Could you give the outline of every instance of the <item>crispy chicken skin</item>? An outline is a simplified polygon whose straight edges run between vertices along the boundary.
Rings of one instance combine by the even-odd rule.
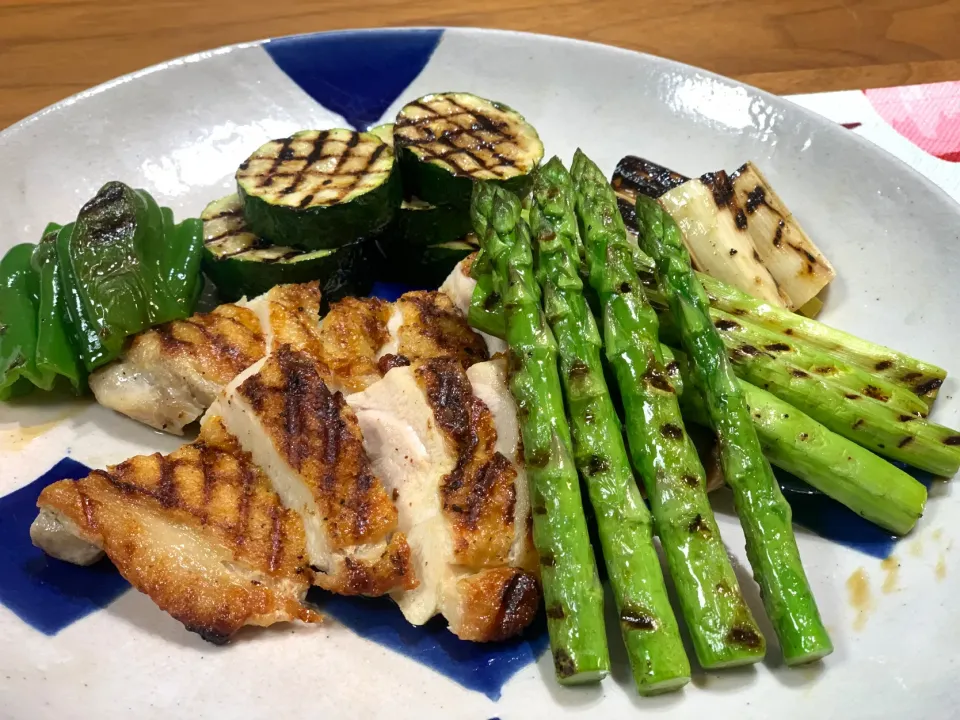
[[[401,295],[396,304],[403,320],[398,329],[398,354],[414,364],[439,357],[451,357],[457,360],[464,370],[474,364],[488,359],[487,349],[483,340],[469,325],[465,317],[445,293],[437,291],[414,291]]]
[[[444,592],[443,614],[447,619],[450,628],[460,639],[477,642],[494,642],[506,640],[519,634],[534,620],[541,601],[541,588],[535,575],[522,569],[513,567],[501,567],[487,569],[473,574],[454,579],[456,590]]]
[[[42,516],[52,516],[93,546],[102,549],[121,573],[133,586],[190,629],[213,642],[225,642],[244,625],[266,626],[276,622],[296,620],[312,623],[322,620],[319,613],[302,603],[314,575],[307,562],[303,524],[294,512],[284,508],[263,474],[215,416],[205,423],[197,440],[168,455],[139,456],[77,481],[63,480],[45,488],[37,501]]]
[[[98,402],[153,427],[177,434],[203,414],[219,393],[232,379],[280,345],[288,344],[328,366],[327,385],[347,394],[365,389],[395,365],[448,354],[459,358],[464,367],[487,358],[485,345],[445,293],[420,291],[405,294],[395,305],[375,298],[346,298],[334,304],[320,322],[320,289],[316,282],[297,285],[281,285],[248,302],[222,305],[213,311],[159,326],[136,336],[120,359],[90,374],[90,386]]]
[[[416,368],[417,380],[425,392],[436,421],[456,459],[454,469],[444,477],[439,488],[442,508],[453,537],[453,555],[456,563],[474,569],[500,566],[508,561],[514,537],[517,471],[509,459],[495,449],[497,436],[490,410],[473,392],[466,374],[454,358],[438,358],[425,362]]]
[[[315,583],[326,590],[349,595],[380,595],[399,589],[409,589],[417,585],[410,559],[410,550],[403,533],[396,532],[397,512],[381,482],[375,477],[364,449],[358,421],[340,392],[331,392],[323,379],[328,369],[306,354],[285,344],[239,379],[235,387],[229,388],[217,406],[225,425],[268,476],[284,505],[300,514],[307,534],[307,554],[316,574]]]
[[[392,312],[392,304],[376,298],[355,298],[349,297],[332,304],[328,313],[321,322],[322,349],[320,357],[326,364],[335,378],[338,388],[346,392],[360,391],[381,378],[382,374],[378,367],[381,348],[390,340],[387,324]]]

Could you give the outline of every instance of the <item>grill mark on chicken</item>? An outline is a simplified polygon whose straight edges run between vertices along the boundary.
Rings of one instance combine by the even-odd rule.
[[[377,366],[380,373],[384,375],[392,369],[396,367],[401,367],[408,366],[411,364],[409,359],[402,355],[398,354],[387,353],[379,359]]]
[[[486,405],[474,395],[466,373],[455,358],[437,358],[423,363],[416,369],[417,381],[424,389],[438,425],[444,433],[457,458],[455,467],[443,480],[440,488],[443,511],[453,527],[455,557],[458,563],[472,567],[487,567],[506,563],[512,546],[517,473],[510,461],[495,449],[497,437],[492,415]]]
[[[486,345],[481,336],[472,330],[463,315],[446,294],[436,291],[415,291],[404,294],[397,302],[404,316],[404,321],[399,330],[399,353],[415,364],[419,361],[443,356],[456,358],[464,370],[476,363],[489,359]]]
[[[301,474],[313,476],[317,481],[312,489],[327,523],[333,548],[372,540],[371,534],[382,535],[395,525],[396,513],[383,488],[373,483],[368,461],[361,447],[358,426],[348,427],[344,415],[352,415],[340,392],[331,393],[310,358],[283,345],[271,358],[261,371],[243,382],[237,390],[261,415],[268,432],[277,440],[287,462]],[[274,415],[271,406],[280,411]],[[372,492],[377,498],[368,497]]]
[[[527,571],[512,566],[486,569],[461,579],[458,583],[461,606],[470,610],[457,618],[456,634],[462,639],[483,642],[499,642],[519,634],[532,622],[539,608],[541,599],[541,586],[536,577]]]
[[[269,563],[269,567],[272,573],[278,567],[283,548],[283,537],[281,521],[280,507],[277,505],[272,508],[271,513],[272,526],[271,537],[271,547],[272,551]]]
[[[304,353],[283,345],[268,358],[257,373],[244,380],[235,392],[253,408],[264,431],[283,461],[296,471],[311,494],[331,551],[353,551],[355,546],[385,541],[387,545],[382,555],[368,559],[343,557],[343,571],[330,572],[318,578],[317,584],[329,590],[346,594],[380,595],[396,589],[415,586],[408,546],[403,533],[396,533],[397,512],[384,488],[372,473],[370,462],[362,447],[362,438],[356,417],[340,392],[330,392],[321,375],[322,366]]]
[[[238,546],[245,544],[245,533],[249,526],[252,507],[253,496],[256,488],[257,476],[252,464],[245,464],[241,470],[242,484],[242,491],[239,508],[238,518],[236,523],[237,539]],[[270,566],[273,570],[276,566],[272,556]]]
[[[60,481],[43,490],[37,503],[41,509],[59,512],[75,524],[81,538],[103,549],[123,576],[188,628],[212,642],[225,642],[244,624],[265,625],[292,619],[318,623],[321,615],[301,603],[313,576],[303,565],[304,529],[294,513],[283,508],[263,475],[216,416],[205,423],[198,440],[169,455],[138,456],[77,481]],[[193,545],[202,544],[204,550],[198,554]]]
[[[242,344],[232,341],[219,332],[221,324],[229,324],[238,329],[249,330],[246,326],[233,317],[215,311],[208,314],[199,315],[158,326],[154,330],[166,353],[189,352],[190,346],[201,346],[205,345],[211,360],[222,367],[234,376],[260,358],[265,351],[263,335],[259,332],[251,333],[250,342]],[[193,331],[198,332],[201,338],[193,339],[188,336]]]

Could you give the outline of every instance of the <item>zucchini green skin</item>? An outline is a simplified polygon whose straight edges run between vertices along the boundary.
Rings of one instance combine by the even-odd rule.
[[[393,220],[402,200],[403,188],[399,169],[390,146],[371,133],[355,133],[351,131],[333,130],[324,132],[306,131],[280,141],[272,141],[259,149],[241,165],[236,177],[238,193],[250,231],[276,244],[310,250],[338,247],[380,234]],[[274,169],[254,171],[253,163],[268,157],[270,153],[282,156],[285,143],[294,148],[298,142],[322,144],[334,133],[346,133],[383,148],[378,154],[379,163],[389,158],[392,164],[388,177],[377,186],[358,194],[353,191],[341,200],[319,204],[309,194],[303,198],[309,204],[298,206],[281,203],[286,189],[273,190],[271,181],[263,182],[263,177],[281,177],[284,160],[278,160]],[[295,156],[288,161],[303,163],[303,157]]]
[[[208,249],[203,252],[203,271],[216,286],[220,298],[226,302],[234,302],[245,296],[251,298],[263,294],[276,285],[303,283],[319,279],[323,298],[331,302],[349,295],[365,296],[371,289],[381,253],[378,239],[361,240],[334,250],[325,255],[316,254],[303,256],[306,260],[269,264],[248,260],[235,260],[219,261]]]
[[[200,216],[204,221],[203,271],[216,286],[221,299],[230,302],[257,296],[280,284],[295,284],[318,280],[325,300],[334,301],[349,294],[363,295],[369,292],[382,260],[381,244],[378,238],[360,240],[338,248],[307,252],[266,244],[246,229],[238,198],[234,195],[210,203]],[[227,253],[221,245],[225,240],[234,240]]]
[[[398,149],[398,159],[405,191],[435,205],[452,207],[467,210],[469,206],[474,180],[468,177],[454,175],[445,169],[430,163],[421,161],[414,152],[404,146]],[[522,198],[529,194],[532,181],[531,175],[523,175],[502,181],[494,181],[499,185]]]
[[[459,240],[473,231],[469,211],[443,206],[435,206],[417,201],[403,202],[397,217],[396,228],[397,242],[406,247],[420,248]]]
[[[543,146],[536,131],[519,113],[505,105],[465,93],[441,93],[424,96],[404,106],[398,114],[393,130],[394,143],[406,193],[434,205],[468,209],[474,182],[481,180],[494,183],[522,197],[529,192],[532,174],[543,158]],[[464,143],[458,139],[465,136],[475,141]]]

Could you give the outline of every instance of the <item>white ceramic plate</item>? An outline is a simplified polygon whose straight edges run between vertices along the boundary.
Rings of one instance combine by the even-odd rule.
[[[430,91],[463,89],[516,106],[538,128],[548,150],[567,160],[580,145],[608,171],[624,153],[640,154],[692,175],[755,160],[838,269],[823,320],[959,371],[957,328],[960,208],[919,175],[864,141],[791,103],[705,72],[649,56],[574,41],[512,33],[460,30],[339,33],[230,47],[174,61],[111,82],[51,107],[0,134],[0,252],[20,241],[36,241],[48,220],[66,221],[108,179],[146,188],[181,216],[196,215],[208,201],[229,192],[237,163],[264,141],[301,128],[375,124],[392,118],[403,102]],[[227,648],[210,647],[132,590],[98,610],[98,583],[108,583],[110,572],[75,576],[62,588],[54,570],[11,537],[33,519],[28,503],[11,515],[10,496],[66,455],[96,467],[145,451],[171,450],[178,442],[84,401],[55,402],[37,398],[0,408],[0,520],[0,677],[0,716],[14,718],[287,718],[312,716],[416,718],[538,718],[671,712],[675,718],[955,718],[960,686],[955,680],[960,654],[960,626],[955,608],[960,579],[948,550],[960,524],[960,507],[949,485],[937,484],[917,532],[894,547],[896,562],[887,562],[799,529],[800,552],[837,651],[822,664],[795,670],[783,668],[773,641],[766,663],[747,670],[703,673],[682,693],[654,699],[636,698],[617,637],[610,637],[617,668],[600,686],[566,690],[555,683],[549,653],[528,664],[525,643],[508,659],[489,660],[517,672],[501,691],[476,692],[400,653],[356,634],[334,620],[319,629],[289,626],[245,634]],[[721,496],[719,522],[729,550],[746,568],[742,532]],[[934,418],[956,427],[960,422],[955,380],[946,382]],[[52,634],[42,633],[19,616],[82,615],[87,605],[96,609]],[[482,658],[473,670],[449,643],[443,653],[468,684],[485,672]],[[861,570],[868,584],[854,601],[849,577]],[[34,599],[24,581],[44,591]],[[741,580],[757,600],[746,572]]]

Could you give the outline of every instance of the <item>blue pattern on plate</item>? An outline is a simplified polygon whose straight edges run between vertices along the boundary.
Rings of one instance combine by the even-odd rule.
[[[872,556],[883,559],[889,556],[899,538],[863,518],[845,506],[823,495],[789,473],[776,469],[784,494],[792,509],[795,522],[820,536]],[[899,467],[915,477],[928,488],[934,480],[931,474],[908,467],[901,463],[893,462]]]
[[[28,527],[36,516],[36,501],[42,489],[57,480],[82,478],[89,474],[91,468],[66,457],[36,481],[0,499],[0,601],[26,622],[45,634],[53,635],[91,612],[105,607],[130,587],[107,559],[89,567],[80,567],[50,558],[31,544]],[[433,669],[469,689],[482,693],[493,700],[498,699],[506,682],[519,670],[537,659],[548,645],[544,617],[539,617],[523,636],[504,643],[478,644],[460,640],[447,630],[445,622],[438,618],[423,627],[412,626],[403,617],[396,605],[388,599],[348,598],[313,590],[310,596],[325,612],[361,636],[372,640]]]
[[[502,643],[484,644],[460,640],[447,629],[446,622],[438,617],[421,627],[409,625],[393,602],[386,598],[351,598],[333,595],[314,589],[309,596],[322,610],[361,636],[393,650],[435,670],[465,687],[482,693],[494,701],[498,700],[505,684],[515,673],[538,658],[548,645],[545,618],[542,613],[522,636]]]
[[[37,514],[36,501],[43,488],[57,480],[83,478],[90,472],[88,467],[66,457],[35,481],[0,499],[0,602],[33,627],[48,635],[53,635],[90,613],[106,606],[130,587],[107,559],[89,567],[80,567],[51,558],[30,543],[29,528]]]
[[[377,123],[388,108],[418,76],[429,61],[442,36],[442,29],[349,31],[296,36],[271,40],[262,46],[277,65],[310,96],[322,106],[342,116],[355,129],[366,129]]]

